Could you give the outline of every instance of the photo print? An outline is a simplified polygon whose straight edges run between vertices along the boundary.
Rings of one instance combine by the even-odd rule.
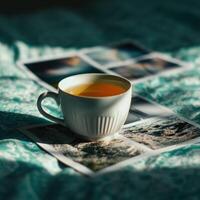
[[[148,101],[142,97],[137,95],[138,94],[134,94],[131,101],[130,111],[140,114],[141,118],[144,119],[148,118],[157,117],[169,116],[169,112],[171,111],[165,109],[163,106],[160,106],[156,104],[149,101]]]
[[[181,68],[182,66],[180,64],[173,61],[170,61],[167,59],[158,55],[155,55],[148,58],[144,58],[134,61],[131,62],[133,63],[128,63],[124,65],[113,67],[109,68],[110,71],[115,73],[130,80],[131,81],[137,81],[140,79],[146,78],[150,76],[158,74],[162,72],[166,72],[170,70],[177,69]]]
[[[94,48],[92,48],[83,53],[87,56],[92,60],[96,62],[97,64],[102,66],[113,65],[119,62],[125,61],[138,57],[143,56],[149,53],[149,50],[146,49],[133,41],[123,41],[125,42],[118,43],[108,46],[101,46]]]
[[[129,145],[124,141],[120,139],[111,139],[113,140],[106,141],[106,140],[90,142],[86,142],[76,141],[78,142],[71,144],[73,145],[55,145],[54,147],[56,151],[62,152],[65,156],[70,158],[79,163],[87,167],[93,171],[98,171],[115,164],[133,157],[140,155],[142,153],[135,146],[131,146]]]
[[[50,124],[48,125],[44,125],[26,128],[21,130],[26,136],[30,138],[45,150],[51,154],[55,151],[54,156],[56,155],[57,159],[62,160],[63,156],[73,161],[78,164],[78,166],[82,165],[94,172],[96,172],[103,169],[116,164],[123,161],[137,156],[143,153],[142,150],[128,143],[119,137],[119,139],[117,136],[113,137],[104,138],[103,140],[93,141],[85,141],[80,139],[72,132],[67,128],[57,124]],[[71,164],[65,161],[63,163],[71,167],[79,170],[79,168],[73,165],[68,165]]]
[[[149,147],[150,149],[155,150],[167,147],[174,145],[178,145],[184,142],[190,141],[191,140],[200,136],[200,129],[180,119],[174,115],[169,114],[169,116],[155,117],[141,122],[131,127],[126,128],[122,131],[122,135],[136,142],[140,143]]]
[[[141,97],[136,94],[133,94],[132,101],[131,99],[131,104],[129,112],[127,119],[125,123],[125,127],[126,126],[135,122],[136,122],[154,117],[162,117],[167,116],[169,115],[169,111],[164,109],[164,108],[157,105],[148,101]]]
[[[78,74],[87,73],[101,73],[103,72],[94,67],[89,63],[82,58],[77,55],[72,55],[67,57],[50,60],[39,61],[33,62],[23,63],[26,69],[30,71],[41,80],[52,86],[56,88],[59,81],[69,76]]]

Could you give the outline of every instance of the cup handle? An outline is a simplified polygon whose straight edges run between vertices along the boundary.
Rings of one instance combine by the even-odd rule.
[[[59,103],[58,94],[53,92],[44,92],[46,93],[42,93],[38,98],[37,103],[37,107],[40,113],[44,116],[52,121],[53,121],[60,124],[64,126],[64,120],[51,115],[46,112],[42,107],[42,102],[44,99],[49,97],[54,99],[58,105]]]

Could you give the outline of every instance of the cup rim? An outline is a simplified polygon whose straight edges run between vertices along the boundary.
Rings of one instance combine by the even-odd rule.
[[[127,79],[123,77],[117,75],[101,73],[85,73],[83,74],[79,74],[70,76],[65,78],[61,80],[58,84],[59,91],[63,92],[63,93],[73,97],[76,97],[86,99],[107,99],[115,97],[118,97],[123,95],[129,91],[132,87],[132,83]],[[114,95],[100,97],[84,96],[80,96],[71,94],[65,91],[61,88],[61,84],[67,79],[71,79],[75,77],[79,77],[77,76],[104,76],[113,77],[117,78],[117,79],[125,82],[128,83],[128,87],[124,92]]]

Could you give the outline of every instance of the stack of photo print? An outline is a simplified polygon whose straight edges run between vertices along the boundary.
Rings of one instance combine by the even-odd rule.
[[[171,150],[191,143],[200,142],[200,130],[195,124],[173,113],[172,111],[133,92],[132,101],[128,117],[123,129],[118,133],[112,136],[96,141],[89,142],[80,139],[68,129],[58,124],[37,125],[26,127],[20,129],[23,133],[34,141],[42,148],[54,156],[61,162],[73,168],[83,174],[91,176],[118,169],[128,164],[132,164],[137,160],[147,156],[151,156],[162,152]],[[47,89],[52,91],[56,91],[58,82],[65,77],[77,74],[86,73],[105,73],[118,75],[129,79],[132,83],[136,84],[163,74],[168,74],[187,69],[191,66],[183,62],[160,53],[149,50],[131,40],[127,40],[119,43],[103,46],[82,49],[65,54],[58,57],[48,57],[35,60],[23,60],[18,62],[18,66],[27,73],[30,78],[36,81]]]

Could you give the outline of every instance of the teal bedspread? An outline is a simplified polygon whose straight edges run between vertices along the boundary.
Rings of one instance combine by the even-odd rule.
[[[36,100],[39,94],[46,90],[31,80],[21,71],[16,66],[16,61],[20,59],[36,58],[45,55],[57,55],[66,52],[70,49],[96,45],[117,41],[126,38],[136,39],[147,47],[167,53],[192,63],[192,69],[181,73],[177,73],[172,76],[161,77],[136,86],[137,92],[169,107],[179,114],[200,124],[200,69],[199,65],[200,59],[200,2],[196,0],[184,1],[146,1],[142,0],[134,1],[122,1],[118,0],[108,1],[103,0],[94,2],[78,10],[55,8],[25,14],[7,15],[0,14],[0,184],[0,199],[84,199],[149,199],[200,199],[200,144],[189,145],[179,149],[141,160],[133,165],[129,165],[118,171],[112,172],[93,178],[88,178],[61,164],[53,157],[43,151],[34,143],[16,129],[20,127],[35,123],[42,123],[47,121],[38,113],[36,106]],[[49,102],[48,106],[52,113],[58,112]]]

